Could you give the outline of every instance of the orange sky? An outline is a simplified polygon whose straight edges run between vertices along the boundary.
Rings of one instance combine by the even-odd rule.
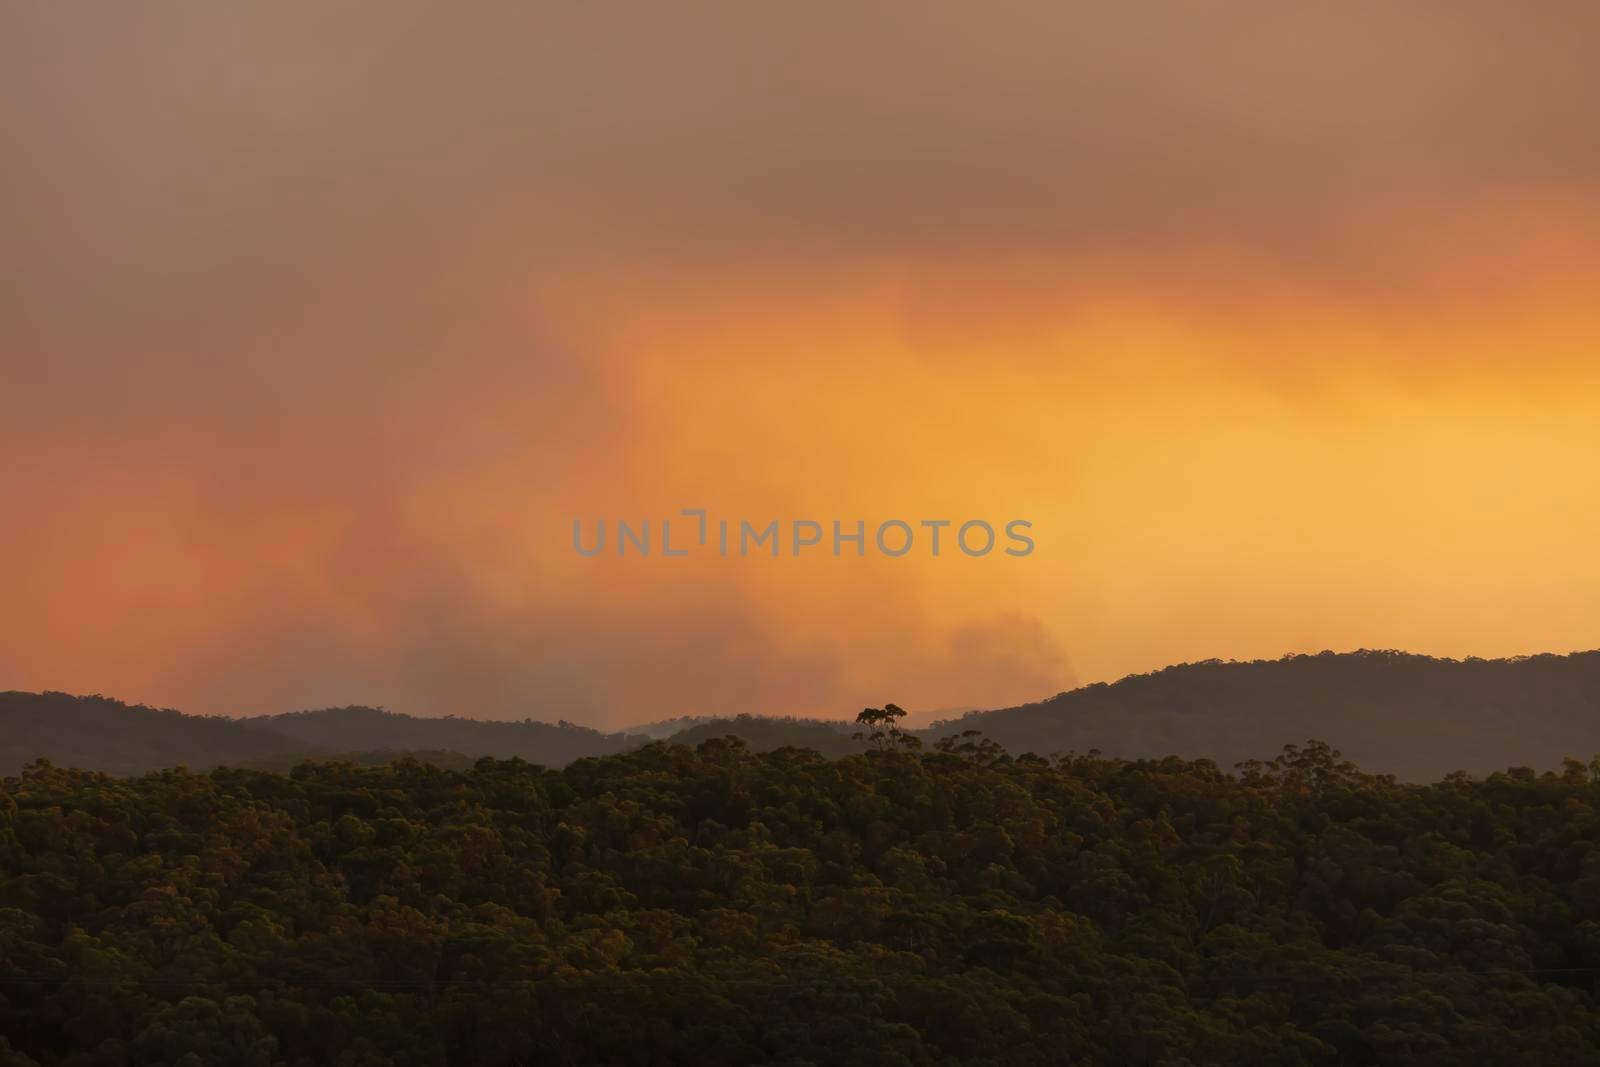
[[[959,4],[812,6],[786,14],[745,5],[528,7],[466,14],[423,5],[124,11],[62,5],[0,15],[0,129],[14,164],[0,172],[6,259],[0,295],[0,687],[95,692],[202,712],[255,713],[360,701],[406,711],[624,724],[676,715],[739,711],[844,715],[888,699],[917,710],[1005,705],[1176,661],[1365,646],[1491,656],[1600,646],[1600,137],[1600,79],[1583,53],[1600,23],[1593,5],[1356,4],[1313,15],[1264,4],[1088,7],[1016,2],[975,13]],[[1032,556],[579,558],[570,545],[573,518],[664,518],[687,506],[735,520],[1030,519]]]

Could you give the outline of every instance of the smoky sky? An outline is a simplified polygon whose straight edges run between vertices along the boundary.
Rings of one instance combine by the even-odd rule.
[[[969,599],[959,618],[940,614],[913,578],[878,575],[854,614],[874,628],[843,641],[823,616],[745,578],[575,577],[541,537],[584,507],[675,505],[659,487],[699,481],[713,494],[728,464],[651,436],[698,404],[737,406],[724,391],[646,388],[639,351],[608,339],[639,291],[669,307],[688,278],[729,277],[783,291],[876,268],[956,270],[896,296],[901,336],[956,366],[1056,298],[1052,288],[1016,307],[1019,261],[1051,273],[1113,258],[1170,289],[1170,264],[1196,248],[1272,266],[1274,281],[1376,302],[1444,283],[1475,294],[1494,259],[1445,275],[1420,266],[1413,244],[1431,221],[1494,216],[1508,203],[1556,203],[1575,220],[1592,217],[1600,174],[1599,8],[1590,3],[1099,3],[908,4],[10,4],[0,16],[0,380],[6,645],[0,665],[22,687],[92,690],[227,713],[362,700],[407,709],[625,722],[699,710],[845,711],[914,686],[936,707],[1047,696],[1078,678],[1046,605]],[[812,396],[824,437],[831,408]]]
[[[355,267],[375,287],[413,261],[499,252],[556,269],[578,241],[631,257],[794,242],[798,255],[882,243],[1145,241],[1198,230],[1296,246],[1338,228],[1337,214],[1385,197],[1412,207],[1519,186],[1591,188],[1597,163],[1596,76],[1586,48],[1600,22],[1591,4],[1467,3],[1300,5],[1260,3],[1083,5],[1034,3],[879,5],[493,5],[449,13],[436,5],[169,5],[108,11],[99,5],[12,5],[5,33],[7,200],[40,290],[118,281],[92,305],[107,313],[198,285],[229,294],[238,315],[307,297],[297,286],[337,278],[345,296]]]

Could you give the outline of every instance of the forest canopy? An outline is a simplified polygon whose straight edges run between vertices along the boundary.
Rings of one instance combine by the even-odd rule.
[[[1338,1064],[1595,1063],[1600,1040],[1600,761],[1411,785],[1364,773],[1317,741],[1227,773],[1212,762],[1011,755],[978,733],[909,752],[893,747],[834,760],[794,747],[756,754],[734,738],[642,747],[553,769],[489,758],[455,771],[408,759],[381,766],[305,762],[287,775],[232,769],[115,778],[38,763],[0,787],[0,1064],[826,1064]]]

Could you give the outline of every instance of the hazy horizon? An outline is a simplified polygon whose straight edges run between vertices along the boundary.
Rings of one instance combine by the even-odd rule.
[[[707,721],[748,715],[757,718],[796,719],[834,723],[854,723],[859,707],[809,714],[757,706],[721,712],[685,712],[617,720],[615,715],[596,722],[576,722],[557,709],[532,707],[499,715],[477,713],[471,708],[426,709],[387,705],[359,699],[338,700],[313,706],[278,708],[252,712],[204,711],[143,700],[134,694],[76,692],[48,685],[34,692],[55,692],[78,696],[100,696],[132,706],[150,707],[196,715],[244,720],[346,708],[366,708],[418,718],[455,717],[487,722],[520,722],[526,720],[551,724],[564,721],[610,733],[623,732],[685,720]],[[1358,648],[1287,651],[1278,656],[1244,658],[1208,657],[1153,666],[1107,678],[1082,680],[1064,688],[1009,703],[987,703],[957,708],[902,707],[907,714],[901,725],[919,731],[939,722],[953,721],[967,715],[1049,702],[1054,698],[1096,685],[1107,685],[1176,669],[1213,664],[1253,664],[1280,662],[1302,657],[1332,656],[1345,658],[1364,653],[1391,653],[1441,662],[1513,662],[1541,656],[1564,658],[1600,653],[1600,648],[1540,651],[1499,656],[1439,656],[1403,649]]]

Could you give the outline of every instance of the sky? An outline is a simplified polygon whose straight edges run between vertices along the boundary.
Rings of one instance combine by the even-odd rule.
[[[1600,64],[1600,7],[1590,3],[958,3],[100,4],[69,1],[0,7],[0,688],[55,689],[230,716],[363,702],[411,713],[576,721],[611,728],[668,717],[742,712],[842,717],[889,700],[916,711],[1004,706],[1175,662],[1367,647],[1490,657],[1600,647]],[[664,557],[574,552],[573,521],[693,524],[684,507],[735,522],[867,522],[869,552]],[[870,551],[871,529],[888,520],[1030,521],[1030,555]]]

